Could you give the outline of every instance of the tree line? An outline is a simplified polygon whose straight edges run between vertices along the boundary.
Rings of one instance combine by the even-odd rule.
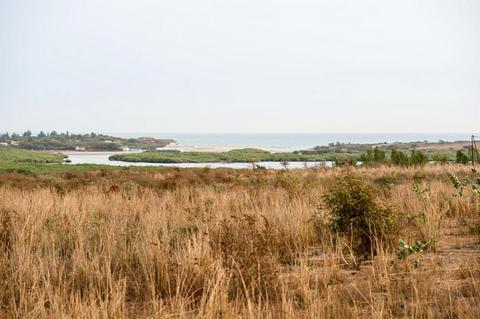
[[[404,152],[395,148],[391,149],[390,158],[387,157],[387,154],[384,150],[377,146],[372,150],[370,150],[360,155],[360,160],[363,165],[382,164],[390,164],[407,167],[410,166],[419,166],[427,164],[429,160],[428,156],[423,151],[412,149],[410,153]],[[456,153],[455,162],[461,164],[467,164],[471,161],[466,153],[459,149]],[[450,162],[446,155],[438,154],[434,154],[431,159],[434,162],[445,164]]]

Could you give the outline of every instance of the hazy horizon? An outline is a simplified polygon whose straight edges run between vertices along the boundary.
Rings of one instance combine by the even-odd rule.
[[[174,2],[142,0],[136,1],[116,0],[71,2],[57,0],[25,1],[0,1],[0,131],[18,132],[48,130],[80,132],[263,133],[281,132],[292,133],[435,133],[480,132],[480,1],[456,0],[395,1],[391,0],[341,1],[319,0],[200,1],[184,0]]]

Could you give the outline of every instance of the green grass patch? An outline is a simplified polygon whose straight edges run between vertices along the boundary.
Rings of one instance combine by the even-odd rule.
[[[41,151],[32,151],[19,149],[7,148],[0,148],[0,162],[28,163],[63,163],[65,157],[61,154],[53,152]]]
[[[360,151],[350,150],[334,150],[317,152],[307,151],[302,151],[273,153],[263,150],[250,148],[233,150],[226,152],[181,152],[177,150],[172,150],[150,151],[140,153],[126,154],[117,154],[109,157],[110,160],[128,162],[161,163],[227,163],[274,162],[304,162],[327,161],[341,161],[347,158],[355,160],[362,160]],[[447,161],[453,161],[456,154],[452,151],[439,153],[433,152],[425,152],[428,160],[435,160],[436,156],[441,156]],[[384,156],[390,157],[390,151],[389,150]]]
[[[110,156],[110,160],[129,162],[165,163],[212,163],[221,162],[230,163],[235,162],[239,163],[258,162],[281,162],[285,161],[294,162],[306,162],[332,160],[331,154],[309,154],[305,155],[300,152],[291,152],[273,153],[263,150],[248,148],[244,149],[233,150],[226,152],[193,152],[163,151],[147,152],[131,154],[118,154]]]

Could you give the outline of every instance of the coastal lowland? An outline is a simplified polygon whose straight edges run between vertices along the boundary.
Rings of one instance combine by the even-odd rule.
[[[88,134],[58,133],[54,131],[47,133],[41,132],[34,136],[30,130],[21,134],[13,133],[3,133],[0,137],[0,163],[3,157],[16,161],[29,161],[36,162],[61,163],[61,153],[82,152],[86,154],[90,152],[113,153],[108,158],[112,161],[131,163],[163,163],[167,164],[184,163],[240,163],[277,162],[283,163],[294,162],[332,162],[336,165],[350,164],[360,162],[365,165],[378,164],[390,164],[403,166],[416,165],[422,165],[428,162],[445,163],[466,163],[472,151],[470,142],[466,141],[447,142],[443,141],[433,142],[423,141],[367,144],[345,143],[336,142],[321,146],[316,146],[308,149],[286,152],[274,152],[267,150],[251,148],[236,149],[221,151],[183,151],[173,139],[159,139],[151,137],[141,137],[128,139],[101,134],[93,133]],[[24,150],[50,151],[50,153],[28,153]],[[70,162],[68,155],[64,155],[65,161]]]
[[[318,146],[311,149],[289,152],[272,152],[254,148],[236,149],[224,152],[184,152],[177,150],[165,150],[149,151],[131,154],[117,154],[110,156],[110,160],[129,162],[160,163],[216,163],[220,162],[229,163],[282,162],[308,162],[331,161],[340,165],[346,162],[353,162],[360,161],[366,164],[374,163],[390,163],[402,165],[409,165],[424,164],[429,161],[438,162],[447,162],[464,161],[469,151],[469,142],[441,142],[433,143],[425,142],[370,144],[331,143],[327,146]]]

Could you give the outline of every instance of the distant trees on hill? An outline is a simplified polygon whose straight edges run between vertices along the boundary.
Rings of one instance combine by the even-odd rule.
[[[41,131],[35,136],[29,129],[22,134],[13,133],[9,134],[8,132],[0,135],[0,142],[22,149],[37,150],[74,150],[80,147],[86,150],[101,151],[120,151],[125,147],[152,150],[158,147],[163,147],[174,141],[170,139],[152,139],[147,143],[138,139],[127,139],[100,134],[95,133],[81,134],[73,134],[67,131],[59,133],[55,131],[47,132]]]

